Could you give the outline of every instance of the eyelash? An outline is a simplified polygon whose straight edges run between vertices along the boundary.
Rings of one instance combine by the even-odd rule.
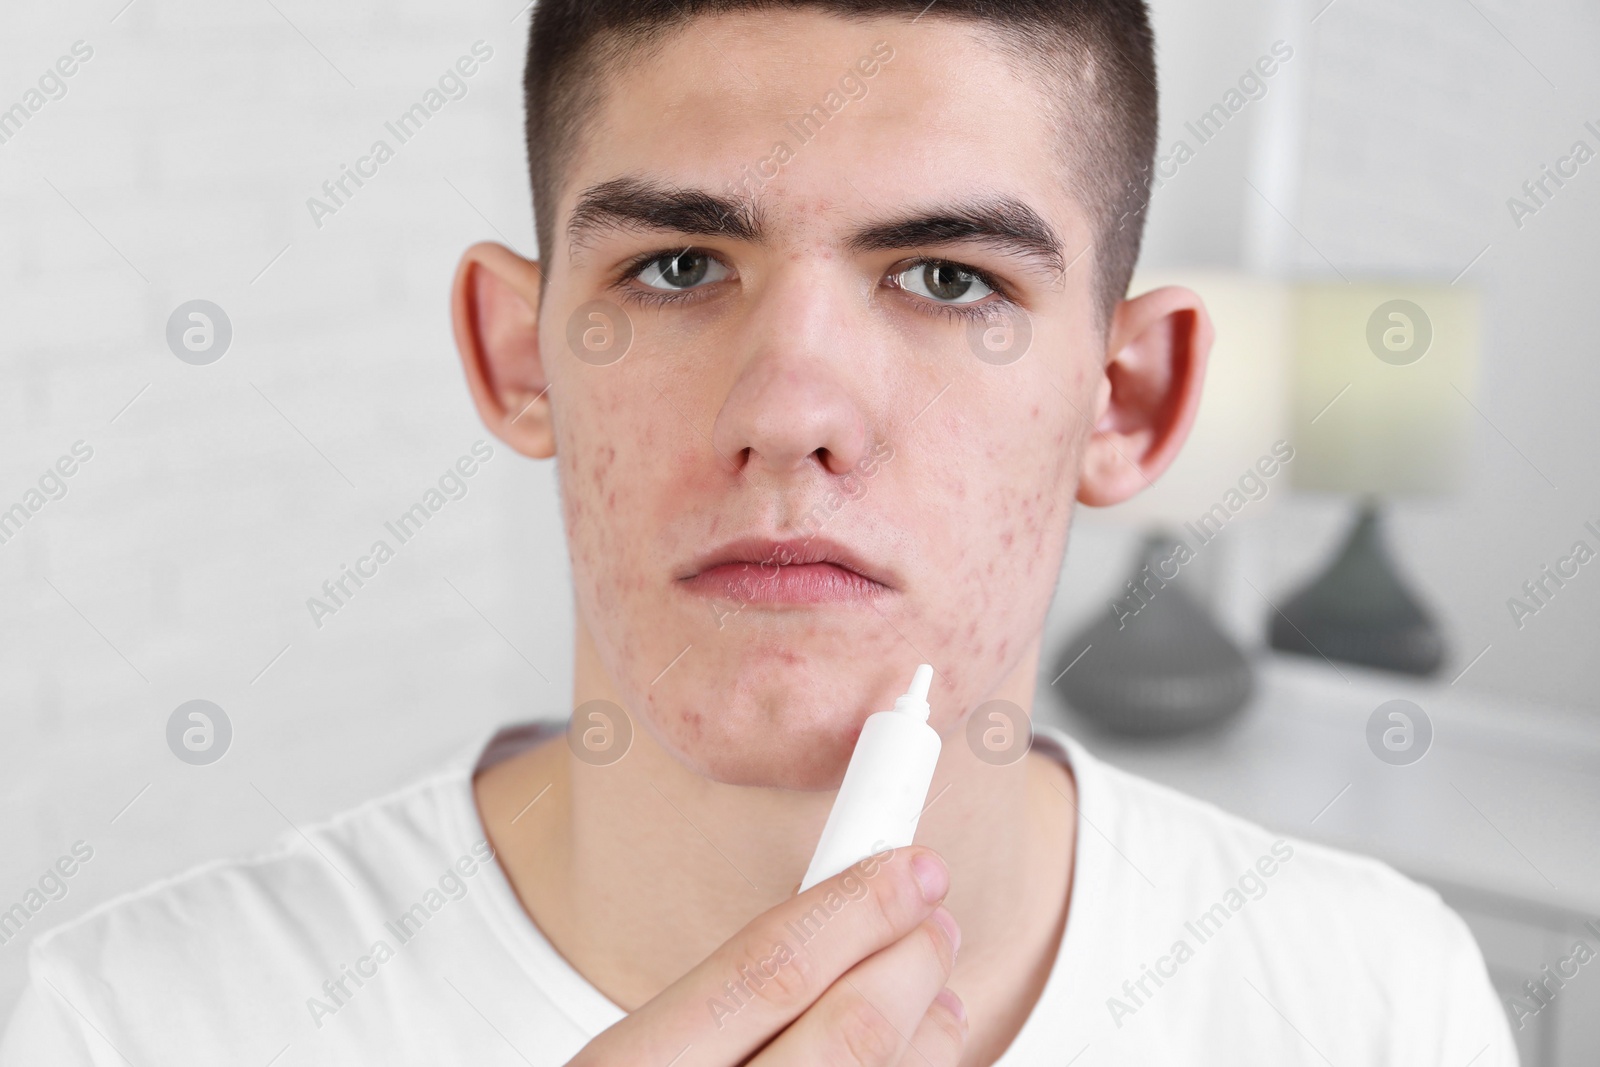
[[[956,261],[938,257],[921,257],[897,263],[890,273],[897,275],[916,268],[934,265],[949,265],[972,275],[990,288],[996,300],[961,304],[938,303],[908,293],[952,321],[969,321],[986,319],[995,304],[1014,304],[1008,288],[987,271]],[[691,252],[698,252],[716,259],[714,253],[690,246],[654,250],[633,258],[622,269],[612,287],[627,298],[649,306],[662,306],[684,303],[694,299],[699,290],[670,291],[628,286],[646,267],[666,257]]]

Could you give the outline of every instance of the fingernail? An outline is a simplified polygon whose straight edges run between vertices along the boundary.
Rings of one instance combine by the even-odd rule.
[[[937,1002],[941,1004],[959,1021],[965,1024],[967,1019],[966,1011],[962,1000],[947,987],[942,989],[936,997]]]
[[[952,946],[952,952],[953,958],[958,951],[961,943],[961,931],[952,914],[945,907],[939,906],[932,915],[946,933]]]
[[[935,903],[943,899],[947,892],[949,881],[947,868],[937,856],[928,852],[921,852],[912,861],[913,871],[925,901]]]

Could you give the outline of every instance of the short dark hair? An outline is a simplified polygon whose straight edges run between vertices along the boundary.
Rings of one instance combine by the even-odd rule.
[[[554,214],[584,131],[602,105],[605,73],[658,48],[668,32],[697,17],[742,12],[809,9],[850,19],[891,17],[955,19],[992,30],[994,41],[1059,90],[1053,118],[1061,132],[1061,162],[1092,224],[1096,299],[1103,323],[1126,292],[1139,254],[1157,137],[1158,103],[1153,39],[1145,0],[916,0],[538,0],[532,18],[524,79],[525,126],[539,248],[546,257],[554,247]]]

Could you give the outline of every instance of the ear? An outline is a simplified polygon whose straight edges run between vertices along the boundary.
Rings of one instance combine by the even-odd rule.
[[[1152,483],[1171,463],[1188,435],[1198,409],[1205,367],[1213,338],[1213,327],[1200,296],[1183,287],[1165,287],[1120,303],[1114,313],[1108,339],[1107,362],[1097,398],[1094,432],[1088,442],[1076,499],[1088,506],[1108,506],[1127,500]]]
[[[555,451],[549,383],[543,367],[538,342],[538,313],[541,278],[539,265],[496,243],[479,243],[464,251],[452,287],[452,317],[456,342],[472,397],[486,427],[515,451],[534,458],[549,458]]]

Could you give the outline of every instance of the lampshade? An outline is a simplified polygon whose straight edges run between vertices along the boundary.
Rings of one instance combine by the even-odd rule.
[[[1356,283],[1321,282],[1297,284],[1294,291],[1293,443],[1297,453],[1290,472],[1295,488],[1382,495],[1443,493],[1457,488],[1463,470],[1475,394],[1479,340],[1478,298],[1472,290],[1444,284],[1364,281]]]
[[[1216,331],[1197,418],[1179,455],[1161,478],[1127,502],[1096,512],[1106,518],[1178,529],[1214,508],[1263,457],[1271,457],[1273,443],[1288,436],[1292,298],[1285,284],[1218,270],[1186,270],[1179,272],[1140,271],[1133,280],[1129,293],[1137,295],[1168,284],[1184,285],[1202,296]],[[1271,491],[1248,506],[1252,512],[1265,508],[1274,495]]]

